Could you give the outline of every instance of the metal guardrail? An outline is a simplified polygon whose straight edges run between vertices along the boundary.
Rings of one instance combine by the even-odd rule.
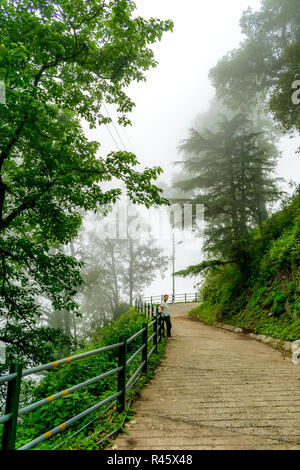
[[[0,424],[4,425],[2,440],[2,450],[15,450],[18,417],[33,411],[42,406],[46,405],[54,400],[59,399],[75,391],[113,375],[117,373],[118,379],[117,391],[113,394],[91,407],[50,430],[33,440],[32,440],[16,450],[25,450],[30,449],[47,439],[57,434],[76,422],[108,403],[116,400],[118,412],[123,412],[125,408],[126,393],[140,374],[147,371],[148,361],[152,354],[157,351],[158,344],[161,340],[164,333],[164,325],[157,305],[152,304],[145,313],[152,321],[143,324],[143,328],[129,338],[121,337],[118,343],[45,364],[29,369],[22,370],[22,366],[17,363],[13,363],[10,367],[9,374],[0,377],[0,384],[7,382],[7,395],[6,400],[5,415],[0,417]],[[73,362],[96,354],[100,354],[111,349],[118,349],[118,367],[105,372],[100,375],[78,384],[24,407],[20,409],[19,406],[21,383],[22,377],[38,372],[46,370],[50,370],[55,367]],[[126,383],[126,367],[141,353],[142,355],[141,363]],[[142,335],[142,345],[127,360],[127,345],[129,344],[140,335]],[[150,341],[154,344],[150,351],[148,350]],[[153,327],[152,333],[149,337],[148,333],[151,327]],[[136,309],[141,312],[141,306],[136,305]]]
[[[168,294],[171,303],[182,302],[186,303],[187,302],[195,302],[200,301],[200,294],[197,292],[193,293],[188,293],[178,294],[172,295],[174,294]],[[162,302],[163,300],[164,295],[158,295],[154,296],[144,297],[136,300],[136,305],[137,307],[137,303],[143,303],[147,305],[150,304],[156,304]]]
[[[0,417],[0,424],[4,425],[1,450],[15,450],[18,417],[24,415],[80,389],[97,382],[107,377],[117,374],[118,378],[117,392],[113,394],[91,407],[50,430],[16,450],[25,450],[30,449],[47,439],[57,434],[76,422],[108,403],[116,401],[118,411],[123,412],[125,408],[126,394],[141,374],[147,371],[148,361],[152,354],[157,351],[157,345],[161,340],[164,333],[164,323],[160,314],[158,304],[163,300],[163,296],[159,295],[135,300],[135,310],[145,314],[151,321],[143,324],[143,328],[129,338],[121,337],[118,343],[55,361],[32,368],[22,370],[21,364],[15,363],[11,364],[9,374],[0,377],[0,384],[7,383],[7,392],[5,414]],[[20,392],[22,377],[42,371],[47,371],[53,368],[108,351],[118,348],[118,367],[105,372],[100,375],[73,386],[68,389],[57,392],[50,396],[19,409]],[[179,302],[190,302],[200,300],[197,293],[184,293],[170,296],[172,303]],[[126,372],[127,366],[142,353],[141,363],[126,383]],[[142,334],[142,345],[127,359],[127,346]],[[153,345],[149,352],[149,345],[152,340]],[[149,331],[153,326],[152,335],[148,335]]]

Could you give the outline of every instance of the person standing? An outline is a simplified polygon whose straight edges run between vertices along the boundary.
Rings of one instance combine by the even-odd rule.
[[[170,315],[169,306],[167,303],[168,299],[168,295],[164,295],[163,300],[160,305],[159,310],[160,314],[161,313],[163,320],[166,325],[167,329],[167,335],[168,339],[173,339],[175,338],[171,336],[171,331],[172,325]]]

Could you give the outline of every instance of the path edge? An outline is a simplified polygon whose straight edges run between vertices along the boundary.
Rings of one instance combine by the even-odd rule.
[[[274,349],[283,351],[291,356],[292,356],[292,346],[293,342],[289,341],[284,341],[280,339],[260,334],[251,333],[247,333],[241,328],[230,325],[220,322],[209,323],[199,317],[190,315],[188,311],[187,315],[190,320],[194,321],[198,321],[203,323],[214,327],[223,329],[254,339],[270,346]]]

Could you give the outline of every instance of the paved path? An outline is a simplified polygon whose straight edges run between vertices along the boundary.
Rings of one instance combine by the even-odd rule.
[[[171,307],[171,315],[173,319],[175,341],[169,341],[167,348],[167,355],[151,383],[144,388],[139,399],[133,404],[136,414],[126,427],[127,433],[116,439],[114,448],[131,450],[146,449],[293,449],[300,449],[300,410],[300,367],[292,364],[290,358],[264,344],[241,335],[190,320],[186,314],[195,304],[178,304]]]

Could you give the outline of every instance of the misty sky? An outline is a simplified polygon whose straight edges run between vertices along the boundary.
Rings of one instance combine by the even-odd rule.
[[[109,109],[126,149],[135,153],[143,166],[160,165],[164,170],[163,180],[170,182],[173,170],[172,162],[179,159],[177,148],[179,141],[185,138],[197,114],[205,112],[208,108],[210,99],[214,96],[214,90],[208,78],[209,71],[225,53],[237,47],[243,38],[240,31],[239,20],[243,11],[249,6],[256,11],[260,5],[260,0],[212,0],[208,1],[194,0],[136,0],[138,14],[146,18],[155,17],[162,19],[171,19],[175,22],[174,32],[164,34],[161,42],[155,45],[153,49],[159,63],[158,67],[148,72],[146,82],[130,85],[129,94],[137,106],[131,116],[133,127],[127,127],[125,131],[117,126],[113,108]],[[281,140],[280,149],[284,152],[278,166],[278,174],[288,180],[300,181],[300,159],[294,152],[299,145],[299,139],[286,138]],[[198,239],[196,243],[177,246],[176,269],[181,269],[190,264],[196,264],[202,260],[201,243]],[[90,137],[101,142],[101,153],[105,154],[116,149],[116,145],[107,129],[103,126],[96,130],[87,132]],[[146,295],[156,295],[163,291],[171,292],[172,280],[169,272],[164,280],[158,278],[144,291]],[[197,278],[188,279],[176,278],[176,289],[177,293],[193,292]],[[110,129],[120,148],[124,148],[115,130],[111,124]]]

